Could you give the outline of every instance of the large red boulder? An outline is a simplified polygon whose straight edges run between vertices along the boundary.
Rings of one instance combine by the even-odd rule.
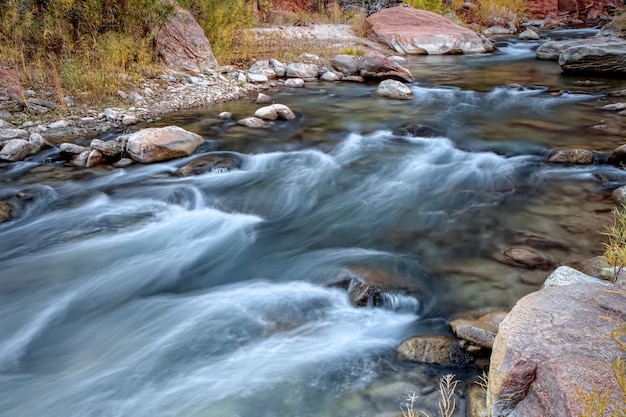
[[[613,375],[610,362],[605,359],[616,352],[617,344],[607,336],[616,326],[606,317],[621,320],[626,316],[626,293],[610,289],[596,282],[547,287],[520,300],[500,325],[493,347],[489,377],[489,403],[492,417],[513,416],[521,417],[550,416],[568,417],[583,415],[583,405],[577,393],[582,392],[590,393],[595,389],[620,405],[623,395]]]
[[[218,64],[214,56],[209,42],[203,30],[193,17],[189,11],[182,9],[177,3],[173,2],[174,14],[162,25],[156,38],[156,48],[164,64],[171,70],[175,71],[200,73],[216,69]]]
[[[394,49],[400,54],[442,54],[463,52],[464,53],[483,53],[488,51],[477,33],[458,25],[443,16],[424,10],[419,10],[409,7],[394,7],[382,10],[369,16],[367,20],[379,41]]]

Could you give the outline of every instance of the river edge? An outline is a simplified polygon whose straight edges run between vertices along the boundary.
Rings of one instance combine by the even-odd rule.
[[[150,96],[144,95],[145,104],[139,105],[135,104],[118,108],[104,107],[71,113],[66,117],[48,122],[25,122],[20,127],[46,136],[65,140],[69,137],[81,138],[85,136],[103,133],[114,129],[127,128],[139,123],[150,123],[176,111],[198,109],[222,102],[254,98],[255,94],[268,89],[276,89],[281,87],[277,82],[261,85],[239,81],[230,81],[221,79],[219,74],[210,75],[164,75],[141,86],[143,91],[147,88],[152,89],[154,94]],[[157,90],[155,83],[160,86]]]

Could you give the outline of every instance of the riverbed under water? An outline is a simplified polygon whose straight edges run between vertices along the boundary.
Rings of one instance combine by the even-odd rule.
[[[435,413],[437,394],[433,390],[442,374],[455,373],[461,380],[458,415],[466,415],[464,395],[480,370],[419,365],[398,361],[394,349],[413,334],[448,334],[447,319],[476,309],[509,308],[521,297],[536,289],[551,270],[530,270],[509,266],[495,260],[503,249],[519,246],[522,232],[536,233],[558,244],[538,249],[557,265],[601,254],[601,230],[613,206],[609,191],[626,182],[625,172],[607,165],[575,166],[546,163],[551,148],[585,148],[607,153],[624,142],[626,118],[598,109],[611,101],[606,92],[626,88],[625,80],[562,75],[557,63],[536,61],[533,51],[540,43],[501,40],[499,53],[476,56],[414,57],[407,65],[416,77],[413,101],[392,101],[372,96],[376,85],[309,83],[306,89],[271,92],[273,99],[294,109],[298,119],[254,132],[216,118],[220,111],[232,111],[236,119],[252,115],[258,106],[247,100],[169,116],[158,125],[176,124],[206,137],[201,154],[219,153],[239,159],[242,169],[181,178],[175,171],[194,157],[156,164],[86,170],[43,162],[55,158],[54,150],[17,164],[0,164],[1,198],[19,202],[14,221],[0,225],[0,416],[257,417],[374,417],[399,412],[409,391],[418,393],[416,408]],[[344,290],[326,285],[349,270],[407,283],[419,294],[419,300],[393,299],[381,307],[352,307]],[[392,133],[407,123],[424,123],[440,133],[434,137],[411,137]],[[573,32],[554,32],[553,37],[573,36]]]

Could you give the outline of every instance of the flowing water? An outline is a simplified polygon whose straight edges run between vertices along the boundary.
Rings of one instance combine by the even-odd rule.
[[[86,170],[63,166],[54,150],[22,163],[0,165],[0,197],[15,206],[13,221],[0,225],[0,417],[68,416],[163,417],[380,416],[398,412],[408,391],[418,392],[418,408],[433,411],[437,393],[432,391],[442,373],[456,373],[461,380],[458,415],[465,415],[464,393],[478,369],[422,366],[397,360],[395,348],[413,334],[448,334],[447,319],[480,308],[510,308],[519,298],[536,289],[550,271],[516,268],[497,261],[503,249],[529,243],[519,239],[531,232],[545,238],[537,249],[558,264],[583,259],[601,253],[601,228],[613,206],[609,191],[626,181],[624,172],[606,165],[574,166],[547,163],[544,156],[553,147],[578,147],[608,152],[624,141],[626,118],[598,109],[611,101],[605,92],[626,87],[625,80],[563,76],[556,63],[535,61],[533,51],[540,43],[501,40],[499,53],[480,56],[416,57],[407,64],[416,77],[412,101],[392,101],[373,97],[374,85],[312,83],[305,90],[273,92],[274,101],[288,105],[299,115],[296,121],[277,123],[267,131],[251,131],[217,119],[219,111],[230,110],[237,118],[251,115],[258,106],[245,100],[169,117],[160,124],[176,124],[206,136],[207,143],[198,153],[235,158],[242,168],[180,178],[175,171],[193,158],[121,169],[97,168]],[[344,290],[328,284],[354,273],[411,286],[413,294],[384,293],[380,307],[352,307]],[[414,137],[392,132],[408,122],[431,126],[435,137]]]

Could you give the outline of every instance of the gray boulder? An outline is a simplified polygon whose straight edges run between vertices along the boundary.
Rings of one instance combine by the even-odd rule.
[[[558,62],[564,72],[587,72],[616,74],[626,75],[626,42],[621,44],[589,46],[577,46],[569,48],[563,51],[559,57]]]
[[[286,80],[284,84],[285,87],[298,88],[302,88],[306,85],[305,84],[304,80],[300,78],[293,78]]]
[[[98,139],[91,140],[90,147],[98,151],[105,157],[111,159],[120,159],[122,152],[122,148],[120,144],[117,140],[105,141]]]
[[[583,283],[592,283],[604,285],[609,285],[608,281],[602,281],[597,278],[587,275],[577,270],[567,266],[561,266],[553,271],[544,282],[543,287],[562,286]]]
[[[527,29],[519,34],[518,37],[521,40],[539,40],[540,38],[540,34],[530,29]]]
[[[172,159],[191,155],[204,141],[203,137],[176,126],[168,126],[161,128],[150,128],[141,130],[128,136],[126,147],[127,154],[134,160],[141,163],[148,163]]]
[[[287,65],[286,70],[286,76],[289,78],[318,78],[319,74],[319,67],[314,64],[292,63]]]
[[[411,89],[401,82],[392,79],[388,79],[380,82],[375,91],[376,95],[383,97],[395,99],[409,100],[414,98],[414,94]]]
[[[329,82],[335,82],[341,80],[341,76],[336,73],[336,72],[332,70],[327,70],[329,71],[324,72],[320,78],[321,80]]]
[[[263,107],[258,109],[255,113],[255,117],[265,120],[292,120],[296,118],[295,114],[293,112],[290,108],[284,105],[280,104],[274,104],[272,105]]]
[[[621,405],[623,395],[612,375],[611,365],[604,359],[618,347],[606,336],[615,326],[604,318],[610,310],[612,318],[626,317],[626,304],[623,293],[606,291],[606,286],[589,283],[582,283],[558,287],[548,287],[527,296],[520,300],[500,325],[491,356],[488,393],[491,415],[495,417],[512,416],[556,416],[563,417],[584,415],[583,404],[578,397],[579,389],[589,393],[595,388],[601,393],[607,392],[609,399]]]
[[[23,139],[12,139],[6,143],[0,152],[0,160],[9,161],[14,162],[22,160],[31,154],[31,149],[30,145],[28,141]]]
[[[265,75],[266,78],[265,81],[269,79],[277,79],[277,74],[275,70],[269,60],[260,60],[262,61],[257,61],[249,68],[248,73],[248,77],[249,81],[253,75]],[[254,80],[249,82],[255,82]]]
[[[29,132],[22,129],[18,129],[8,128],[6,129],[0,129],[0,143],[8,141],[14,139],[22,139],[27,140],[29,137]]]
[[[358,75],[359,71],[359,65],[357,59],[350,55],[338,55],[333,57],[330,62],[333,69],[337,71],[346,76]]]

